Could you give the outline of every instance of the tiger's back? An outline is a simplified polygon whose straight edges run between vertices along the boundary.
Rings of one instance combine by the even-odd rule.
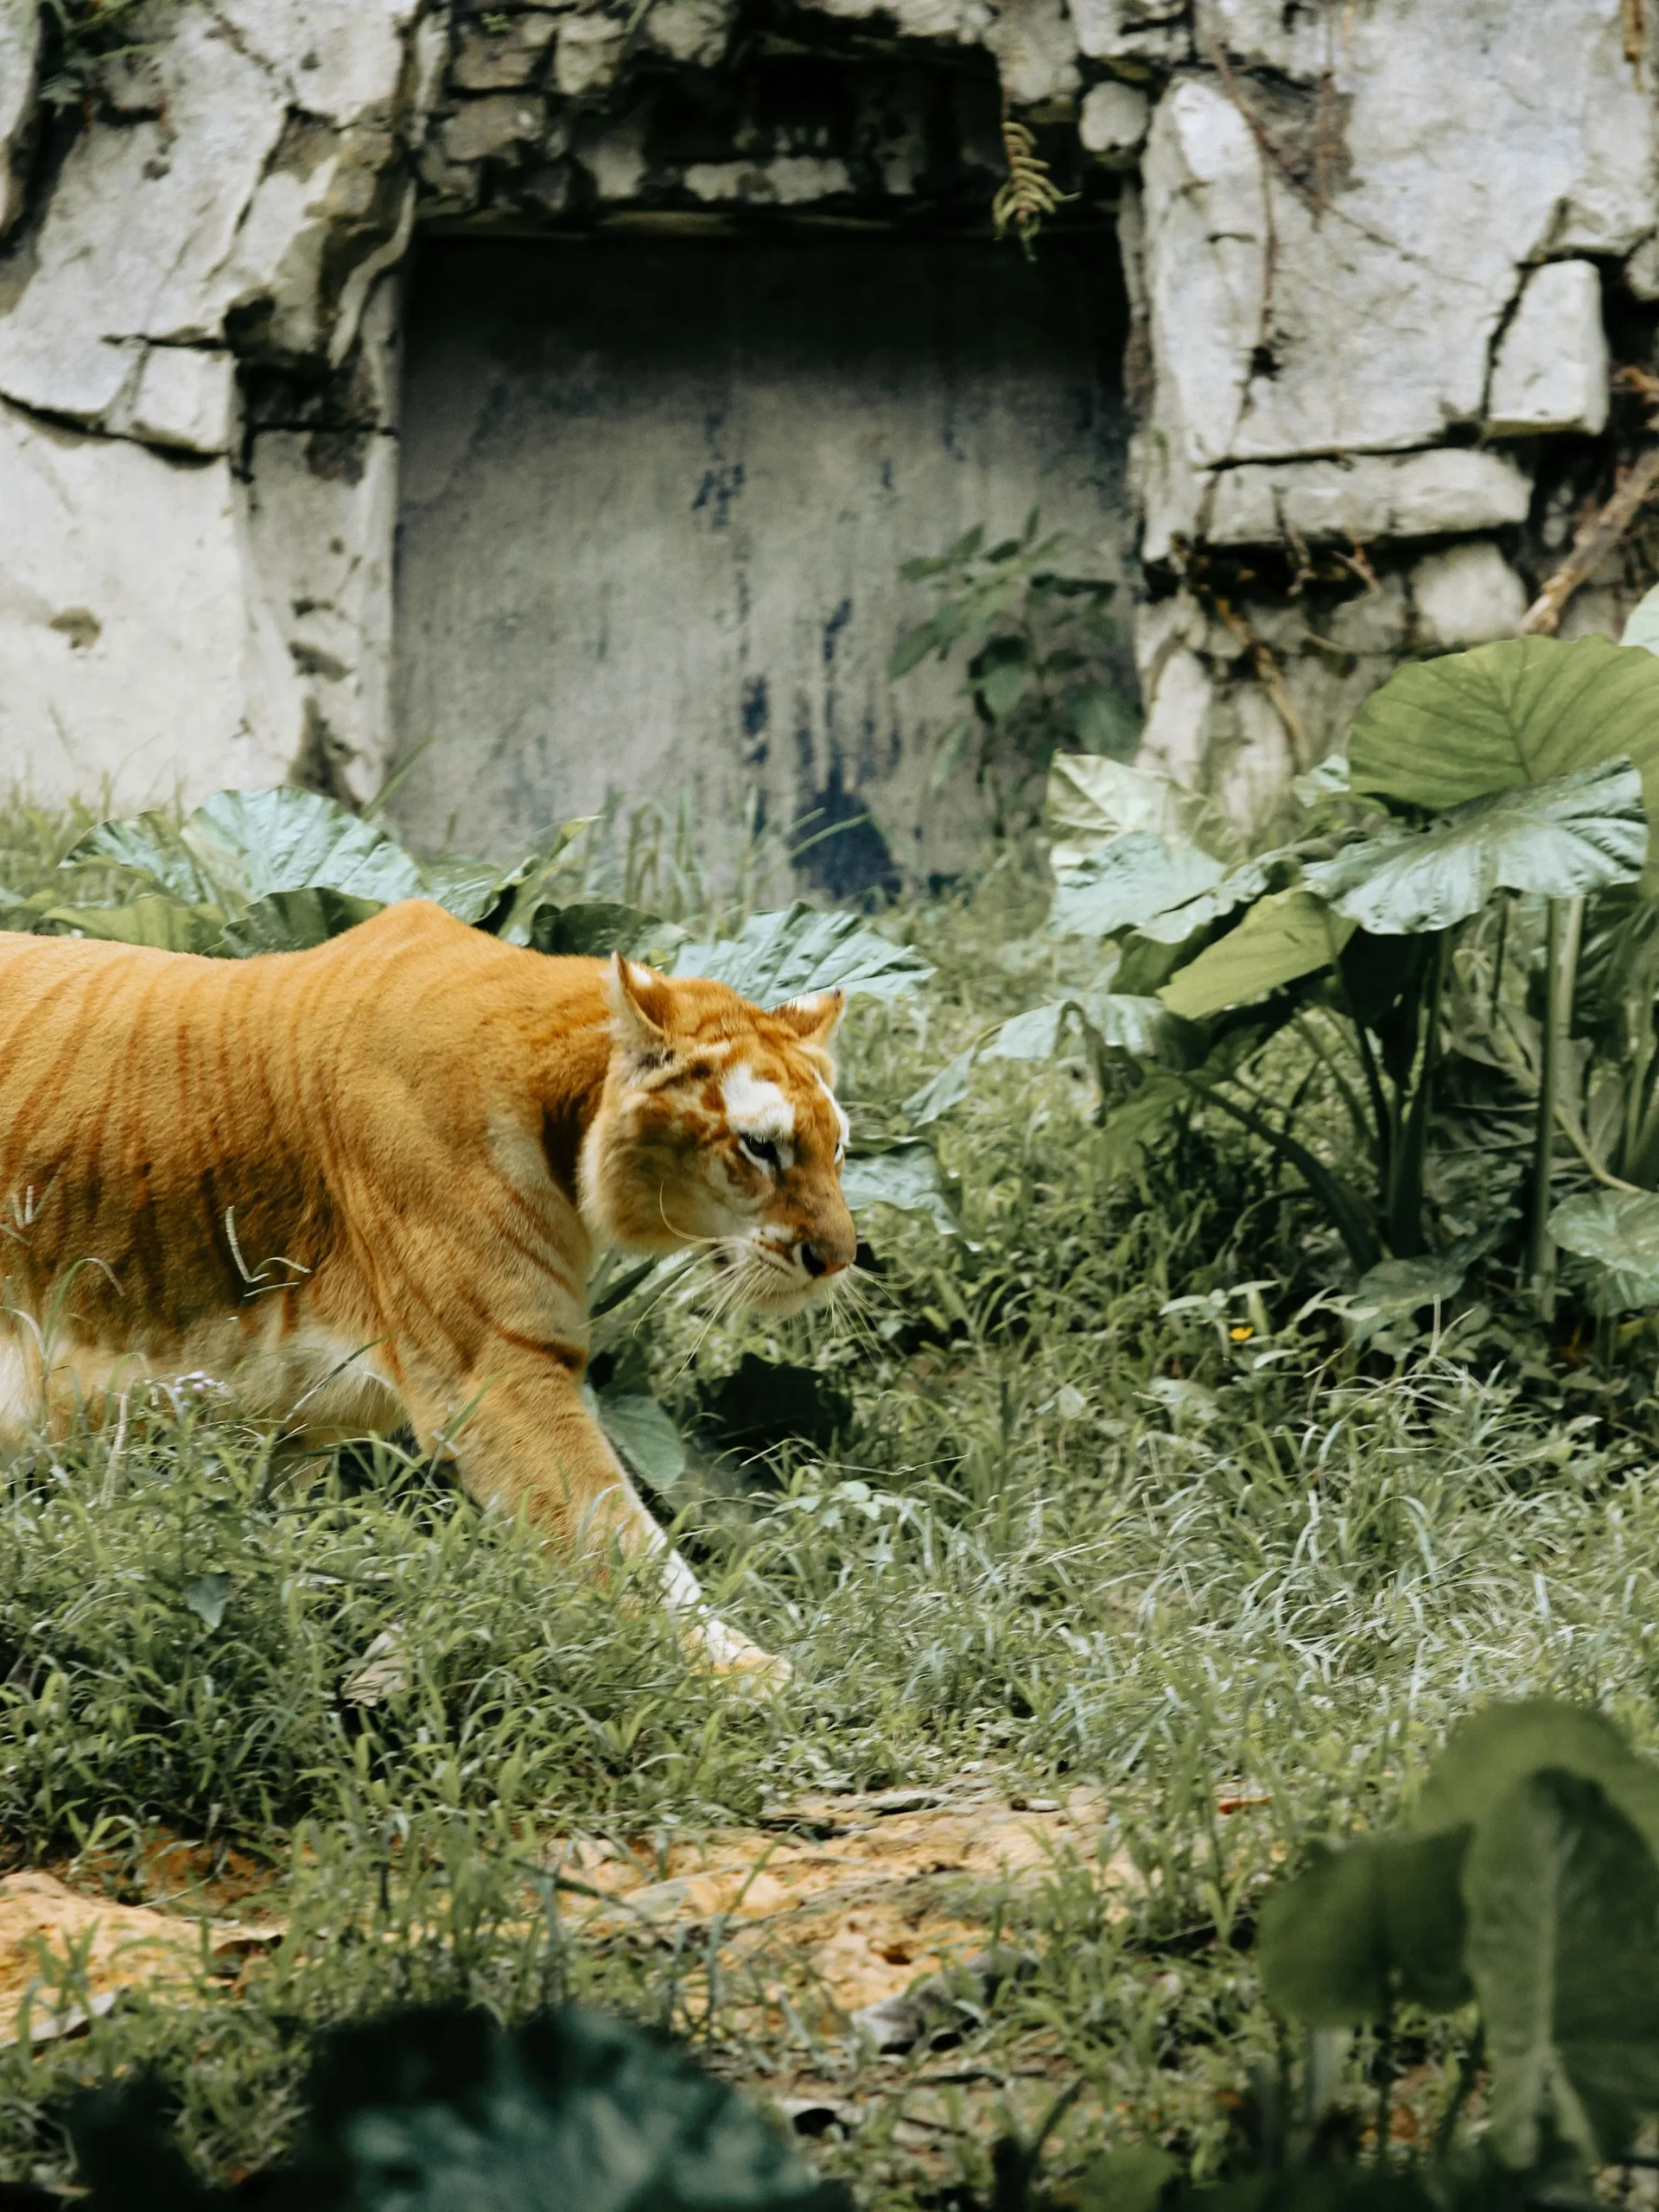
[[[526,1514],[556,1543],[654,1548],[661,1540],[580,1399],[588,1338],[584,1290],[594,1235],[656,1250],[709,1247],[779,1311],[813,1297],[852,1259],[853,1237],[837,1176],[842,1129],[826,1046],[839,1000],[762,1013],[717,984],[671,982],[626,964],[550,957],[507,946],[414,900],[307,952],[221,961],[90,941],[0,936],[0,1441],[41,1418],[60,1424],[150,1377],[200,1371],[231,1382],[243,1402],[310,1435],[412,1424],[420,1436],[455,1452],[474,1494]]]
[[[442,1246],[481,1207],[578,1300],[588,1242],[572,1201],[543,1187],[531,1199],[510,1175],[508,1116],[491,1101],[524,1100],[546,1008],[524,1007],[516,970],[533,962],[412,901],[309,952],[232,962],[68,938],[0,938],[0,1186],[9,1300],[53,1332],[55,1385],[86,1399],[121,1371],[231,1373],[270,1410],[283,1410],[283,1371],[342,1360],[373,1340],[438,1332],[468,1360],[466,1310],[490,1288],[474,1281],[434,1300],[425,1278],[450,1269]],[[605,1020],[596,963],[558,963],[571,974],[559,1007],[568,1043]],[[315,1427],[340,1419],[339,1404],[310,1408]],[[388,1366],[363,1356],[359,1372]]]

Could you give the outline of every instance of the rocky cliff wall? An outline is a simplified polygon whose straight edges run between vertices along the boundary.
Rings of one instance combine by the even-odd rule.
[[[290,775],[359,797],[377,785],[397,743],[390,712],[402,270],[418,232],[646,226],[665,235],[763,223],[980,226],[1001,172],[998,105],[1027,120],[1073,202],[1052,224],[1115,225],[1133,313],[1124,379],[1136,412],[1132,480],[1141,543],[1135,643],[1150,757],[1255,811],[1402,655],[1503,634],[1645,425],[1633,399],[1608,398],[1612,365],[1651,365],[1659,268],[1651,0],[1011,0],[622,1],[480,10],[414,0],[157,0],[119,18],[118,53],[70,49],[31,0],[0,0],[0,763],[47,796],[111,785],[122,801]],[[1571,624],[1611,626],[1626,578],[1616,569],[1573,602]]]

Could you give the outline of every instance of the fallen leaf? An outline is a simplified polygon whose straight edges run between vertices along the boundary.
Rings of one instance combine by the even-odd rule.
[[[29,1871],[0,1878],[0,2047],[66,2036],[109,2010],[124,1987],[170,1986],[183,1993],[195,1989],[212,1960],[266,1945],[282,1930],[188,1919],[79,1893],[43,1871]]]
[[[1086,1865],[1096,1859],[1106,1808],[1098,1792],[1078,1788],[1065,1799],[1008,1800],[988,1790],[969,1797],[914,1790],[808,1798],[768,1813],[765,1828],[721,1831],[638,1856],[613,1842],[573,1837],[549,1844],[544,1858],[574,1892],[566,1909],[574,1929],[590,1936],[640,1936],[669,1942],[689,1928],[721,1930],[721,1974],[729,1992],[746,1970],[755,2007],[777,2014],[783,1999],[828,2033],[984,1953],[988,1929],[975,1915],[975,1892],[1001,1878],[1039,1876],[1065,1853]],[[1136,1878],[1125,1854],[1097,1868],[1103,1886],[1127,1888]]]
[[[340,1684],[341,1700],[372,1709],[407,1689],[411,1677],[412,1662],[407,1630],[398,1623],[378,1634],[366,1647],[359,1663]]]

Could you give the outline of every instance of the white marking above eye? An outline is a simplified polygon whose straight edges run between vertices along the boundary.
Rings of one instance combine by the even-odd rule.
[[[768,1079],[756,1077],[747,1063],[738,1063],[721,1079],[721,1093],[730,1128],[740,1141],[775,1147],[780,1166],[786,1167],[793,1163],[794,1109],[780,1086]]]

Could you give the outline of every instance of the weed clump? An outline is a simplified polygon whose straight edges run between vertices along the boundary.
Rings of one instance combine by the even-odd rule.
[[[381,1808],[495,1809],[509,1818],[553,1807],[594,1819],[619,1808],[711,1816],[753,1808],[756,1722],[688,1664],[658,1605],[624,1608],[541,1556],[520,1530],[492,1522],[389,1445],[365,1449],[353,1481],[335,1470],[297,1496],[263,1435],[222,1409],[176,1398],[133,1414],[125,1436],[86,1435],[13,1466],[0,1511],[0,1825],[15,1860],[102,1847],[159,1824],[203,1841],[268,1847],[302,1819],[369,1820]],[[388,1685],[368,1702],[353,1687],[378,1638],[397,1653]]]

